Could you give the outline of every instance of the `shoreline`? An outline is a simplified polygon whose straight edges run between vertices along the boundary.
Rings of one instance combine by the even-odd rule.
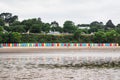
[[[58,52],[63,52],[78,51],[88,51],[86,52],[93,51],[97,51],[101,52],[106,51],[104,52],[109,52],[113,51],[120,52],[120,47],[118,46],[115,47],[115,46],[111,47],[6,47],[0,48],[0,53],[25,53],[23,52],[27,53],[31,53],[34,52],[39,53],[37,52],[42,53],[46,52],[45,53],[60,51]]]

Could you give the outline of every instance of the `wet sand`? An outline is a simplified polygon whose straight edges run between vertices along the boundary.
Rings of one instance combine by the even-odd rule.
[[[13,48],[3,47],[5,48],[0,48],[0,53],[24,53],[22,52],[29,53],[34,53],[32,52],[39,53],[43,53],[56,52],[56,51],[59,52],[63,52],[64,50],[64,52],[79,51],[86,51],[84,52],[89,51],[87,52],[92,51],[107,52],[115,51],[116,52],[120,52],[120,47],[11,47]]]

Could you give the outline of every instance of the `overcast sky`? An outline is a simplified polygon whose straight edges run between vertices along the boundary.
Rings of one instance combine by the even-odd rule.
[[[43,22],[47,22],[51,23],[52,21],[56,21],[60,23],[61,26],[66,20],[71,20],[76,23],[74,24],[91,23],[93,21],[101,21],[105,23],[110,19],[112,20],[114,24],[116,24],[120,23],[120,0],[0,0],[0,13],[5,12],[9,12],[14,14],[12,15],[18,15],[20,20],[31,18],[36,18],[40,17],[41,18]]]

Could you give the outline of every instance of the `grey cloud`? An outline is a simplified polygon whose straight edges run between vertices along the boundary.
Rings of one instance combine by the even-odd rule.
[[[19,16],[20,20],[27,19],[25,18],[41,17],[43,21],[48,22],[50,22],[54,20],[58,21],[62,25],[64,21],[70,19],[77,23],[75,24],[82,23],[89,23],[95,20],[102,21],[105,23],[108,19],[112,19],[116,24],[119,23],[120,23],[120,15],[119,17],[120,11],[120,4],[119,6],[120,1],[118,0],[0,0],[0,11],[3,12],[10,12]]]

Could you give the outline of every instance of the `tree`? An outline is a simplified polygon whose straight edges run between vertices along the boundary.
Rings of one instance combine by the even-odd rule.
[[[55,28],[55,30],[61,33],[63,32],[63,28],[59,26]]]
[[[50,24],[48,23],[43,23],[42,30],[43,32],[48,33],[50,30]]]
[[[51,27],[51,31],[55,32],[56,31],[62,33],[63,32],[63,28],[59,26],[57,27]]]
[[[95,33],[94,36],[94,42],[97,43],[105,43],[105,41],[106,37],[105,32],[101,31],[99,31]]]
[[[0,43],[3,43],[3,34],[4,33],[0,32]]]
[[[106,38],[107,38],[106,42],[112,43],[116,42],[114,43],[118,42],[116,40],[118,39],[116,39],[119,35],[115,30],[111,30],[107,32],[106,33]]]
[[[5,31],[10,32],[11,31],[10,27],[6,26],[3,26],[4,30],[7,30]]]
[[[21,25],[21,22],[19,21],[15,21],[9,26],[12,26]]]
[[[89,31],[88,29],[82,29],[82,32],[86,33],[84,34],[89,34],[88,30]]]
[[[4,22],[1,18],[0,21],[0,26],[4,26]]]
[[[77,28],[74,23],[75,22],[69,21],[65,21],[63,26],[63,30],[66,34],[66,32],[69,33],[74,33]]]
[[[6,22],[9,22],[10,17],[11,19],[12,14],[10,13],[1,13],[0,16],[0,18]]]
[[[0,19],[1,19],[6,23],[4,24],[8,24],[9,27],[9,24],[13,23],[13,22],[18,20],[18,16],[16,15],[12,16],[12,13],[1,13],[0,15]]]
[[[2,32],[3,31],[3,27],[1,25],[0,27],[0,32]]]
[[[89,33],[94,32],[96,32],[102,29],[104,30],[104,26],[102,22],[95,21],[90,24],[90,28]]]
[[[90,32],[88,33],[97,32],[98,31],[97,27],[94,26],[88,30]]]
[[[74,38],[78,40],[79,41],[80,41],[80,37],[82,33],[82,30],[79,29],[75,31],[74,34]]]
[[[91,23],[90,26],[90,27],[95,26],[99,29],[103,28],[104,24],[103,26],[103,22],[101,22],[95,21]]]
[[[108,20],[108,21],[105,26],[105,30],[111,29],[115,29],[115,26],[112,22],[112,20]]]
[[[21,25],[26,25],[25,29],[27,33],[35,23],[36,24],[43,26],[42,25],[42,23],[39,17],[38,19],[35,18],[32,19],[24,20],[21,22]]]
[[[42,29],[42,25],[38,24],[35,24],[31,26],[30,31],[32,33],[41,33]]]
[[[1,37],[1,43],[8,43],[9,41],[9,33],[5,32],[7,33],[3,33],[0,35]]]
[[[117,25],[115,31],[116,29],[116,32],[120,34],[120,24]]]
[[[18,16],[16,15],[12,16],[10,19],[10,23],[12,23],[16,21],[18,21]]]
[[[25,33],[26,32],[24,28],[25,28],[25,25],[16,25],[14,26],[10,26],[10,31],[14,32]]]
[[[21,42],[21,38],[22,38],[21,34],[17,32],[11,32],[13,33],[9,33],[9,42],[12,43],[20,43]]]

